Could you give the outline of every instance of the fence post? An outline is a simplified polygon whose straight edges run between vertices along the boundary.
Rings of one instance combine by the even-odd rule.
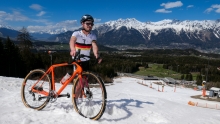
[[[174,92],[176,92],[176,83],[175,85]]]

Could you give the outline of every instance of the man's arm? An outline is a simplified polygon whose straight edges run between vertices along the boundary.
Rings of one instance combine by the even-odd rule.
[[[76,37],[74,36],[72,36],[69,43],[70,47],[70,51],[71,49],[70,54],[71,56],[75,56],[76,51],[75,47]]]
[[[102,61],[103,60],[99,57],[98,52],[98,47],[95,41],[92,42],[92,47],[94,55],[98,61],[96,61],[100,64]]]
[[[94,42],[93,40],[92,45],[92,47],[94,55],[96,58],[96,60],[99,56],[98,55],[98,47],[95,40]]]

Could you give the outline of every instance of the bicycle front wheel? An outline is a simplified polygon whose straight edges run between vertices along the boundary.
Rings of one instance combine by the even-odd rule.
[[[21,95],[22,101],[26,107],[32,108],[33,109],[40,110],[44,108],[50,100],[49,93],[51,90],[51,82],[49,77],[43,70],[37,69],[29,72],[29,73],[25,78],[22,85],[21,90]]]
[[[79,78],[79,77],[76,79],[72,88],[72,92],[73,98],[72,96],[72,101],[74,105],[74,108],[76,111],[77,112],[84,117],[89,118],[94,120],[98,120],[103,114],[105,110],[106,102],[106,96],[107,96],[106,92],[105,87],[101,79],[99,78],[94,74],[90,72],[83,72],[82,75],[82,79]]]

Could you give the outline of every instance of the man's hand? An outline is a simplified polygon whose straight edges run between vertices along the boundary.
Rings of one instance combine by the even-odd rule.
[[[98,57],[100,58],[97,58],[97,62],[99,65],[102,61],[102,58]]]
[[[102,58],[99,57],[96,59],[98,64],[100,64],[102,62]]]
[[[71,56],[75,56],[76,52],[76,50],[71,50],[70,53]]]

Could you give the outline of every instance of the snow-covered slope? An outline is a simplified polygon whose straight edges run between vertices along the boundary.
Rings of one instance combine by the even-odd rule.
[[[1,105],[0,108],[0,113],[1,117],[0,122],[2,124],[114,124],[183,124],[220,124],[220,104],[217,102],[194,99],[189,96],[200,95],[203,93],[200,91],[195,91],[192,89],[181,87],[177,87],[176,92],[174,92],[174,87],[166,86],[164,88],[164,92],[158,92],[158,88],[162,91],[161,87],[153,83],[153,89],[143,85],[139,84],[140,83],[147,84],[149,87],[151,83],[156,81],[150,81],[127,77],[123,77],[115,79],[113,85],[106,86],[107,94],[107,103],[105,111],[102,117],[97,121],[95,121],[84,118],[75,112],[71,100],[72,97],[68,98],[58,98],[55,103],[49,103],[42,111],[38,111],[25,107],[22,102],[21,97],[21,86],[23,79],[19,78],[15,78],[5,77],[0,76],[0,100]],[[199,104],[197,105],[202,105],[210,107],[214,107],[214,109],[200,107],[190,106],[188,104],[189,100]],[[66,89],[62,92],[64,93],[71,92],[72,85],[68,85]],[[60,88],[60,83],[55,84]]]

